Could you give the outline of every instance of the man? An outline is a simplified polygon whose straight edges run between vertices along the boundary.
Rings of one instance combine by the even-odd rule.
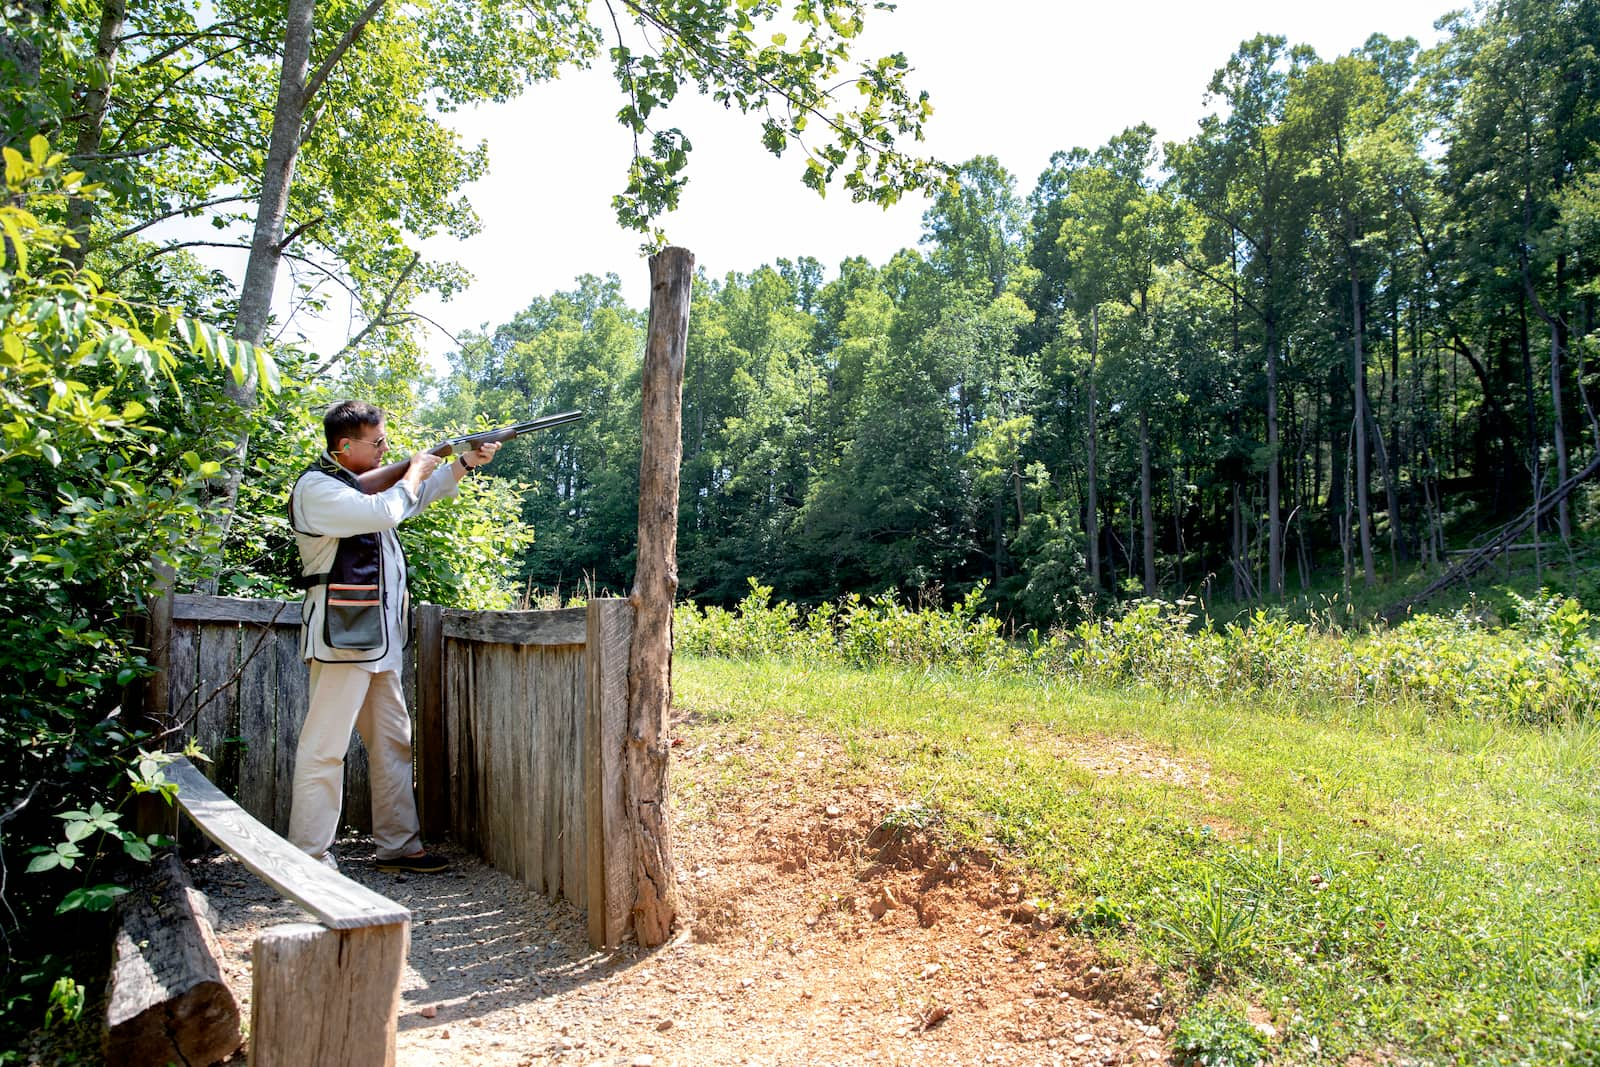
[[[400,680],[409,604],[405,560],[394,528],[438,499],[455,495],[461,478],[491,460],[500,445],[488,443],[441,468],[441,458],[425,451],[385,467],[382,462],[387,446],[384,412],[369,403],[348,400],[332,405],[323,418],[328,451],[299,476],[291,492],[289,512],[303,567],[302,656],[310,662],[310,703],[295,757],[289,841],[330,867],[338,867],[330,853],[342,805],[344,760],[352,728],[359,730],[369,755],[373,832],[379,871],[432,872],[444,870],[449,862],[423,849],[413,788],[411,727]]]

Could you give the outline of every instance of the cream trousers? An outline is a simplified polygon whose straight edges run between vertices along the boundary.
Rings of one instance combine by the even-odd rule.
[[[422,846],[414,793],[411,724],[397,671],[371,672],[355,665],[314,661],[310,661],[310,696],[308,712],[299,737],[294,768],[289,841],[313,857],[326,862],[337,831],[342,801],[344,762],[353,728],[359,732],[368,753],[372,804],[373,835],[377,858],[386,859],[415,852]]]

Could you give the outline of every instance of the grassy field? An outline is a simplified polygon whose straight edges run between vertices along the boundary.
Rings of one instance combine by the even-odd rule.
[[[1033,678],[934,669],[854,668],[758,657],[746,661],[680,655],[675,674],[676,702],[696,719],[690,730],[758,736],[774,761],[812,734],[836,738],[853,757],[843,776],[886,773],[905,805],[888,817],[932,824],[955,842],[999,845],[1027,872],[1043,906],[1118,957],[1144,955],[1169,974],[1168,995],[1182,1018],[1175,1038],[1201,1062],[1345,1062],[1352,1056],[1427,1062],[1600,1063],[1600,729],[1582,722],[1536,727],[1337,702],[1193,700],[1150,692],[1098,692]],[[1269,1010],[1279,1037],[1265,1045],[1242,1020],[1246,1004]]]

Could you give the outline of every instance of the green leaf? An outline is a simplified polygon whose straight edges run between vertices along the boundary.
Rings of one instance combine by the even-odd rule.
[[[75,889],[66,895],[56,910],[57,914],[79,909],[90,911],[106,911],[112,906],[117,898],[127,893],[127,888],[109,884],[101,884],[94,886]]]
[[[62,866],[62,859],[56,852],[49,852],[37,856],[30,861],[26,869],[26,873],[38,873]]]

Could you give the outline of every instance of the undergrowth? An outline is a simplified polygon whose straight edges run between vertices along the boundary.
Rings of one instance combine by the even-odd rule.
[[[911,609],[889,594],[864,599],[856,593],[804,613],[792,603],[772,600],[772,589],[751,580],[751,590],[735,610],[682,604],[675,618],[676,647],[688,653],[743,658],[775,656],[852,666],[949,667],[971,672],[1048,678],[1085,685],[1201,694],[1256,695],[1302,702],[1403,705],[1435,713],[1527,723],[1585,721],[1600,704],[1600,649],[1590,630],[1595,619],[1574,600],[1547,595],[1511,598],[1515,609],[1505,625],[1490,624],[1468,608],[1446,615],[1418,615],[1392,628],[1361,631],[1316,626],[1261,608],[1245,621],[1217,625],[1200,615],[1191,601],[1138,600],[1115,616],[1090,619],[1068,628],[1011,638],[997,618],[981,613],[982,588],[947,609]]]

